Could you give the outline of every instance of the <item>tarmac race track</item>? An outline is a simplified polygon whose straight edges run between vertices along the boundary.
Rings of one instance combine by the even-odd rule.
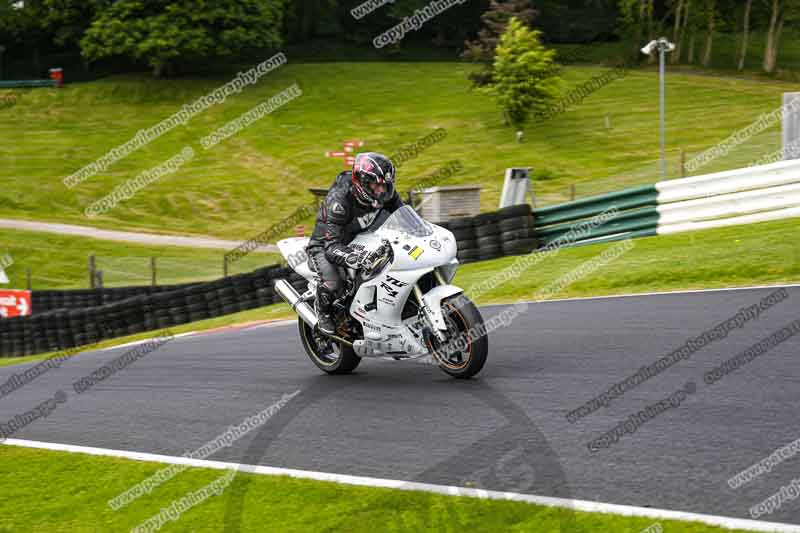
[[[727,479],[800,437],[800,335],[794,336],[709,385],[703,374],[800,317],[800,287],[786,287],[788,297],[647,380],[592,413],[570,423],[565,415],[645,366],[649,365],[776,290],[767,288],[545,302],[533,305],[508,326],[490,334],[490,359],[477,379],[457,382],[429,363],[364,360],[353,376],[323,376],[302,351],[294,322],[176,338],[79,395],[71,385],[130,348],[83,353],[0,399],[0,422],[5,422],[63,391],[68,395],[51,414],[18,431],[12,438],[179,456],[198,447],[278,401],[282,395],[301,391],[263,425],[209,459],[334,473],[490,489],[745,518],[752,507],[798,477],[799,457],[791,457],[742,487],[731,489]],[[608,446],[591,451],[588,444],[649,405],[675,395],[679,390],[688,391],[674,406],[652,416]],[[800,525],[800,498],[760,519]],[[0,368],[1,384],[24,367]],[[502,305],[482,308],[485,319],[504,310]]]

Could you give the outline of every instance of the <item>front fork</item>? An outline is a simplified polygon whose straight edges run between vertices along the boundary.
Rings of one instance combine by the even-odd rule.
[[[430,290],[424,296],[418,284],[414,284],[413,291],[425,318],[433,333],[440,342],[446,342],[447,338],[446,334],[447,328],[441,303],[444,299],[463,292],[461,288],[452,285],[446,284],[440,275],[436,271],[437,279],[439,285]]]

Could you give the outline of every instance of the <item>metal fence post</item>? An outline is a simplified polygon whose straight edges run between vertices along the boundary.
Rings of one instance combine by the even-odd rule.
[[[151,257],[150,265],[151,271],[151,285],[156,287],[157,283],[156,259],[155,257]]]
[[[685,150],[681,148],[680,151],[680,174],[681,178],[686,176],[685,167]]]
[[[89,255],[89,284],[91,289],[95,289],[96,271],[96,261],[94,255]]]
[[[223,277],[228,277],[228,259],[227,255],[223,257]]]
[[[96,288],[101,289],[103,289],[103,271],[101,270],[97,270],[96,273]]]
[[[783,94],[782,136],[783,160],[787,160],[800,159],[800,154],[797,149],[798,143],[800,140],[800,114],[794,106],[796,100],[800,100],[800,93],[796,92],[792,93],[787,92]]]

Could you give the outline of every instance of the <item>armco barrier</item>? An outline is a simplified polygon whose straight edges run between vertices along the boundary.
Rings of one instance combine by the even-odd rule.
[[[26,88],[49,87],[56,87],[56,82],[50,78],[46,80],[12,80],[0,81],[0,89],[19,88]]]
[[[586,233],[576,244],[596,243],[635,237],[656,235],[795,217],[800,209],[800,161],[786,161],[773,164],[705,175],[659,182],[653,185],[636,187],[548,207],[533,210],[535,225],[533,234],[544,246],[568,232],[573,225],[614,208],[619,212],[614,218]]]

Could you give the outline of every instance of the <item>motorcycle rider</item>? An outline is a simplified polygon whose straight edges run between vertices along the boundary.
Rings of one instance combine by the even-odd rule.
[[[354,237],[369,227],[382,208],[392,213],[404,205],[395,188],[395,166],[389,158],[379,153],[370,152],[357,154],[352,170],[340,173],[331,187],[319,210],[307,250],[312,269],[316,271],[321,278],[317,288],[316,303],[319,331],[326,335],[333,335],[338,327],[332,317],[333,305],[342,287],[337,265],[346,266],[357,269],[370,264],[374,261],[373,254],[365,250],[358,251],[348,246]]]

